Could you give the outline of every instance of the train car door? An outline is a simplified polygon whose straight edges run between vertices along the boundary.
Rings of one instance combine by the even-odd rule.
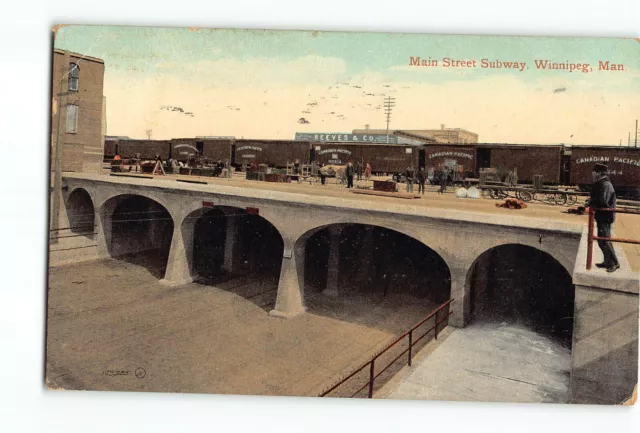
[[[204,142],[202,141],[196,141],[196,148],[200,157],[201,156],[203,155],[204,146]]]
[[[560,181],[562,185],[571,185],[571,155],[566,155],[566,154],[562,156]]]
[[[422,149],[419,149],[418,160],[418,164],[419,168],[425,167],[426,165],[426,155],[425,157],[426,152],[424,148],[420,148]]]
[[[241,167],[242,163],[240,160],[240,162],[236,161],[236,146],[237,145],[233,144],[231,146],[231,163],[233,164],[240,165]]]
[[[316,147],[315,145],[311,145],[310,147],[309,154],[309,159],[310,163],[311,163],[315,162],[316,156]]]
[[[476,170],[479,174],[481,168],[491,168],[491,149],[479,148],[477,149]]]

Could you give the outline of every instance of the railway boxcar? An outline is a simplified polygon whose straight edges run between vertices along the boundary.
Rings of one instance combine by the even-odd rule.
[[[609,169],[609,176],[618,194],[632,198],[640,198],[640,148],[632,147],[608,146],[573,146],[565,152],[570,154],[570,161],[571,183],[578,186],[584,190],[588,190],[592,182],[592,169],[595,163],[599,162],[607,165]]]
[[[314,143],[312,146],[315,157],[315,161],[325,164],[334,165],[344,165],[351,161],[354,165],[359,162],[364,166],[369,162],[372,167],[372,172],[377,173],[386,173],[403,172],[408,166],[417,167],[420,150],[420,146],[402,145],[364,144],[326,143]]]
[[[474,177],[476,174],[476,149],[474,145],[447,145],[429,144],[424,146],[424,166],[428,173],[434,172],[445,167],[451,169],[458,170],[467,177]]]
[[[104,154],[103,159],[106,160],[112,160],[116,154],[117,152],[117,148],[119,140],[117,138],[113,138],[107,137],[106,139],[105,137],[104,148]]]
[[[480,168],[493,168],[497,169],[499,177],[504,178],[512,170],[517,169],[517,176],[520,183],[533,183],[534,175],[542,175],[544,184],[560,184],[561,165],[564,147],[560,145],[521,145],[499,144],[476,144],[476,169],[478,173]]]
[[[418,165],[421,147],[420,146],[406,145],[364,145],[357,145],[361,147],[360,154],[361,160],[364,166],[367,162],[371,163],[373,173],[395,173],[404,172],[409,166],[416,170],[418,169]]]
[[[163,160],[167,160],[170,156],[171,144],[171,140],[147,140],[128,139],[118,141],[118,151],[122,159],[129,159],[135,157],[137,153],[140,153],[142,160],[150,160],[155,159],[156,155],[160,155]]]
[[[310,163],[310,143],[305,141],[281,140],[259,140],[241,139],[235,141],[233,150],[234,154],[234,164],[239,165],[247,165],[253,162],[281,168],[286,167],[287,163],[294,163],[297,159],[301,165]]]
[[[355,165],[358,161],[362,162],[362,150],[360,145],[356,144],[334,143],[312,143],[312,147],[315,161],[324,165],[345,165],[349,162],[351,162]]]
[[[231,160],[232,156],[232,149],[233,139],[218,139],[196,138],[171,139],[171,157],[177,160],[184,162],[197,153],[208,160],[209,162]]]

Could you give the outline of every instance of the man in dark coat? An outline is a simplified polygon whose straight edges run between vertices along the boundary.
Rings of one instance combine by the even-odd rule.
[[[351,162],[349,162],[347,168],[346,167],[347,184],[347,188],[353,188],[353,181],[355,170],[355,169]]]
[[[413,192],[414,172],[413,168],[410,166],[408,166],[405,172],[406,188],[406,192],[411,193]]]
[[[440,190],[438,191],[440,194],[444,194],[446,190],[447,182],[447,174],[444,170],[440,172],[440,177],[439,182],[440,186]]]
[[[427,178],[427,174],[424,167],[420,167],[420,169],[417,175],[417,179],[419,187],[419,193],[425,194],[425,185]]]
[[[611,237],[611,227],[615,219],[615,212],[598,211],[599,208],[616,208],[616,198],[615,191],[611,182],[607,174],[608,168],[605,164],[596,163],[592,171],[593,183],[588,206],[595,209],[595,218],[597,226],[597,237]],[[597,267],[606,268],[608,272],[615,272],[620,266],[611,242],[612,241],[598,240],[598,244],[604,256],[604,262],[596,264]]]

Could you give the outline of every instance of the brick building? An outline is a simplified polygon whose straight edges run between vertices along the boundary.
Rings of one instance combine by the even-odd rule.
[[[478,142],[478,134],[459,128],[445,128],[445,125],[441,125],[441,129],[414,129],[392,130],[390,133],[398,132],[411,134],[418,137],[423,137],[427,139],[433,139],[436,143],[447,144],[472,144]],[[360,133],[383,134],[387,132],[383,129],[356,129],[352,131],[355,134]]]
[[[53,55],[52,80],[52,125],[51,132],[52,170],[55,170],[56,144],[60,144],[62,148],[60,164],[62,171],[70,171],[97,172],[101,171],[104,149],[104,136],[106,125],[103,90],[104,74],[104,62],[100,59],[55,49]]]

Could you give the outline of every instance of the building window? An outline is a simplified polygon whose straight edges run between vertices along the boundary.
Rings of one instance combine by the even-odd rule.
[[[69,104],[67,108],[66,131],[68,133],[77,133],[78,113],[78,106],[73,104]]]
[[[69,91],[73,91],[77,92],[79,87],[79,67],[77,63],[70,63],[69,70]]]

